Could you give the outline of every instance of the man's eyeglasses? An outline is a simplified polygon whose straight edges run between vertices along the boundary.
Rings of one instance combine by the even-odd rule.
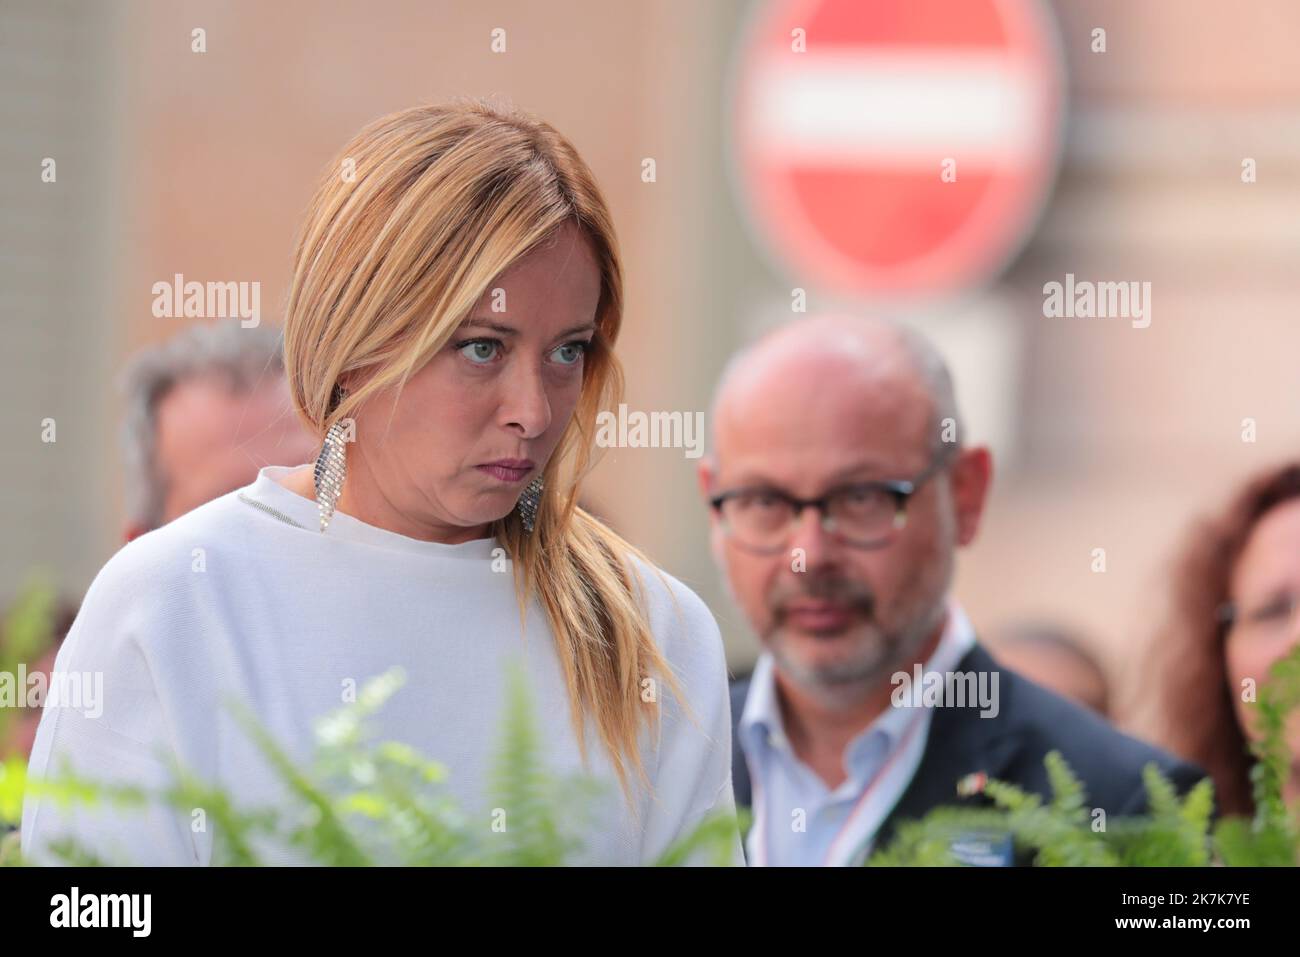
[[[922,472],[910,480],[868,481],[850,483],[833,488],[816,499],[800,499],[774,487],[758,486],[726,491],[710,499],[710,505],[719,516],[723,530],[737,545],[754,552],[771,554],[784,550],[793,525],[808,506],[818,510],[823,528],[843,542],[854,547],[868,549],[886,546],[905,525],[908,501],[923,484],[947,466],[956,445],[946,444]]]

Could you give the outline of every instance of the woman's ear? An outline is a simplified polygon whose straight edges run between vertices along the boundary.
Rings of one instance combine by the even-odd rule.
[[[355,394],[366,382],[367,376],[356,370],[352,370],[340,374],[335,387],[334,398],[335,402],[344,394]]]
[[[342,401],[345,394],[351,390],[341,381],[335,383],[327,405],[327,414],[332,414]]]
[[[354,394],[364,387],[369,380],[378,372],[374,366],[366,369],[356,370],[348,370],[340,373],[337,384],[346,390],[350,394]]]

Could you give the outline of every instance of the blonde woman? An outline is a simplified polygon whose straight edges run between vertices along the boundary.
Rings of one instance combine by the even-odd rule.
[[[485,102],[404,110],[371,123],[344,148],[316,189],[297,248],[285,326],[285,366],[296,410],[323,441],[315,464],[263,468],[255,481],[129,544],[97,576],[55,666],[63,672],[104,673],[102,712],[49,707],[38,732],[31,772],[57,771],[64,758],[84,776],[162,785],[172,760],[253,806],[278,800],[277,780],[223,701],[233,694],[295,758],[310,754],[313,719],[340,706],[348,689],[398,664],[408,680],[380,713],[379,737],[405,742],[449,767],[447,786],[462,808],[492,827],[488,776],[500,734],[509,662],[523,661],[548,772],[592,775],[609,785],[583,834],[583,863],[648,863],[711,812],[733,808],[725,663],[715,620],[697,596],[576,504],[598,412],[618,402],[622,371],[612,351],[622,320],[621,268],[609,212],[586,165],[567,140],[544,122]],[[39,860],[64,833],[112,859],[144,864],[209,863],[214,833],[161,808],[97,817],[29,799],[23,818],[23,852]]]

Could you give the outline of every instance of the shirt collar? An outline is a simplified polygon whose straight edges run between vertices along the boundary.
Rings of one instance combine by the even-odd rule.
[[[765,651],[759,657],[754,667],[739,724],[739,733],[744,738],[753,738],[756,744],[758,736],[771,736],[774,744],[784,745],[784,732],[776,691],[773,655]]]
[[[778,749],[788,749],[777,693],[774,657],[765,651],[756,662],[738,728],[742,748],[752,755],[765,740]],[[949,597],[947,601],[947,620],[939,641],[922,668],[926,671],[952,671],[977,641],[969,618],[955,598]],[[858,756],[872,739],[884,736],[887,751],[895,747],[915,714],[911,707],[889,707],[852,740],[846,751],[846,765],[853,767]]]

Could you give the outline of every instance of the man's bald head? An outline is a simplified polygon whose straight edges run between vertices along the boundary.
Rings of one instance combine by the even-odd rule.
[[[937,455],[942,445],[945,420],[953,422],[951,444],[961,447],[964,431],[948,366],[931,342],[910,327],[885,319],[835,315],[825,315],[793,321],[770,331],[732,356],[727,363],[714,390],[710,416],[711,450],[717,455],[719,434],[728,418],[752,407],[752,399],[760,392],[815,388],[838,376],[877,380],[881,387],[920,391],[930,406],[930,448]]]
[[[971,541],[976,531],[991,471],[987,450],[963,448],[951,377],[939,353],[919,334],[886,320],[828,316],[795,321],[767,334],[731,359],[717,388],[712,411],[713,444],[699,466],[699,485],[710,509],[711,544],[736,601],[776,663],[778,674],[828,702],[883,692],[889,675],[936,642],[944,620],[956,548]]]

